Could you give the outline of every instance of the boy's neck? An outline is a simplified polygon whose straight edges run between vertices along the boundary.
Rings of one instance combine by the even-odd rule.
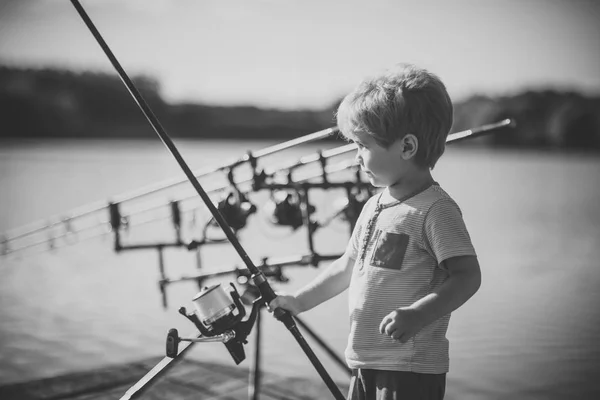
[[[416,170],[406,175],[394,184],[386,188],[390,196],[397,200],[401,200],[418,192],[423,190],[428,186],[434,182],[434,180],[429,169],[416,169]]]

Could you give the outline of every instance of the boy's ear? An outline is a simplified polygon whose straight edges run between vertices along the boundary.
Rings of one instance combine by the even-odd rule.
[[[406,134],[401,140],[402,151],[402,155],[403,159],[408,160],[415,156],[417,152],[418,148],[418,141],[417,137],[412,134]]]

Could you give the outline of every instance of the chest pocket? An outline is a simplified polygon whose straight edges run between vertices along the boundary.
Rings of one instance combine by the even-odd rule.
[[[409,235],[387,232],[379,229],[376,233],[377,237],[374,249],[371,257],[370,264],[377,267],[400,270],[401,268],[408,244],[409,239]]]

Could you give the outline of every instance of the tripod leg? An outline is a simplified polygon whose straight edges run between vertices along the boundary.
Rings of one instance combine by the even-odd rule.
[[[250,368],[248,388],[248,400],[259,400],[260,380],[261,376],[260,365],[260,346],[261,324],[261,318],[262,306],[257,314],[255,324],[256,324],[255,337],[255,346],[254,363]]]
[[[293,317],[303,329],[322,347],[337,364],[351,376],[352,372],[348,367],[345,361],[340,358],[322,339],[297,316]]]

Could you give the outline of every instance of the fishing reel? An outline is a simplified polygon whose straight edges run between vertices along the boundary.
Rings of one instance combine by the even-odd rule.
[[[266,206],[267,211],[271,213],[270,221],[274,224],[284,226],[289,226],[295,230],[303,225],[304,221],[302,200],[297,192],[282,191],[278,191],[271,194],[271,197]],[[309,214],[315,212],[315,207],[309,204],[308,209]]]
[[[348,188],[347,197],[341,205],[341,213],[342,219],[353,224],[356,222],[364,206],[368,200],[372,195],[371,191],[367,188],[363,188],[356,186],[349,189]]]
[[[166,355],[174,359],[179,352],[178,346],[181,341],[196,342],[223,342],[237,365],[245,359],[245,353],[243,345],[247,343],[246,339],[255,323],[259,310],[263,302],[261,297],[254,300],[250,314],[247,319],[243,320],[246,314],[241,298],[235,286],[231,283],[233,290],[228,293],[220,284],[205,288],[196,295],[192,301],[196,311],[188,314],[184,306],[180,308],[179,312],[194,324],[200,333],[199,338],[179,338],[177,329],[169,330],[166,341]]]
[[[223,216],[225,220],[232,229],[236,231],[245,227],[249,216],[256,212],[257,208],[255,205],[248,200],[247,196],[236,188],[234,188],[228,192],[222,200],[218,203],[217,207],[219,211]],[[213,224],[217,224],[213,220]]]
[[[322,227],[326,226],[334,220],[338,218],[349,223],[352,230],[356,223],[364,206],[372,195],[371,189],[368,187],[352,186],[347,186],[347,196],[337,199],[333,202],[335,211],[327,218],[323,221],[319,221],[319,226]]]

